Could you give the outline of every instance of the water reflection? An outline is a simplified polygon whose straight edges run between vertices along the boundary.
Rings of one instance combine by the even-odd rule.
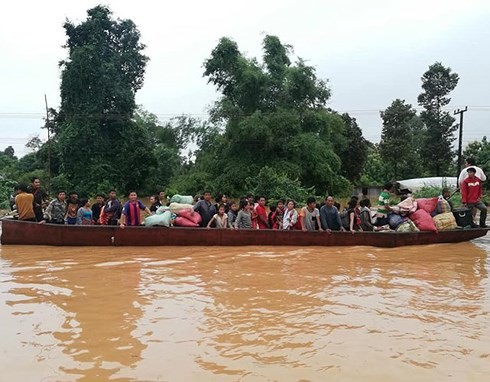
[[[52,380],[58,380],[60,375],[72,375],[80,381],[109,380],[113,374],[122,368],[133,367],[141,358],[141,353],[147,347],[131,333],[136,329],[136,324],[142,313],[141,305],[146,301],[138,293],[140,278],[140,264],[129,259],[122,254],[118,262],[105,262],[104,258],[88,253],[89,257],[84,259],[78,258],[87,254],[79,250],[52,248],[40,248],[33,252],[31,248],[21,247],[2,247],[2,258],[8,260],[11,278],[7,283],[9,287],[6,301],[11,316],[16,317],[23,316],[21,324],[28,332],[23,344],[37,361],[49,364],[56,358]],[[31,329],[26,328],[26,323],[30,323]]]
[[[8,308],[0,310],[0,330],[8,357],[0,357],[0,369],[7,370],[8,380],[165,380],[284,381],[336,379],[341,380],[485,380],[490,370],[490,304],[488,275],[490,244],[483,240],[479,246],[470,243],[392,249],[358,248],[278,248],[268,247],[214,248],[103,248],[1,247],[0,300]]]

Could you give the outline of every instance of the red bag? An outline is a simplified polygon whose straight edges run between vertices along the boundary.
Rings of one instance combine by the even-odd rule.
[[[197,212],[193,212],[189,209],[183,209],[178,212],[178,216],[181,217],[185,218],[189,220],[194,223],[199,224],[202,220],[202,219],[201,215]]]
[[[195,223],[188,219],[180,216],[177,216],[174,223],[175,226],[186,227],[197,227],[200,225],[196,223]]]
[[[431,216],[428,212],[423,209],[418,209],[418,210],[409,215],[409,217],[414,223],[420,231],[426,231],[437,232],[437,229],[433,220]]]
[[[435,198],[424,198],[416,199],[418,207],[418,209],[420,209],[424,210],[430,214],[432,214],[436,209],[438,201],[438,197],[433,197]]]

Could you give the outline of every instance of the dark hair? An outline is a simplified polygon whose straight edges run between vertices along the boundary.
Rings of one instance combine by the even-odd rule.
[[[258,200],[259,198],[259,200],[263,198],[265,201],[266,199],[265,195],[260,195],[262,196],[259,196]]]
[[[316,204],[316,201],[314,197],[312,196],[311,196],[307,198],[306,203],[307,204],[308,204],[315,202]]]
[[[476,169],[473,167],[469,167],[468,169],[467,167],[467,172],[471,172],[476,173]]]
[[[30,178],[31,183],[32,183],[36,180],[40,180],[40,178],[36,176],[34,176]]]
[[[219,204],[218,206],[218,210],[222,208],[225,209],[226,209],[226,206],[223,204]]]
[[[207,190],[206,189],[203,193],[203,195],[208,194],[212,195],[211,191]]]
[[[393,185],[391,182],[388,182],[384,184],[384,189],[388,190],[392,189]]]
[[[445,192],[450,192],[449,188],[445,187],[442,189],[442,194],[447,193]]]
[[[64,190],[60,190],[58,191],[57,191],[56,195],[60,195],[58,194],[63,193],[66,195],[66,191]]]
[[[244,199],[242,199],[241,201],[240,199],[239,209],[243,209],[245,206],[249,205],[249,204],[248,200]]]
[[[74,191],[70,191],[72,192],[69,192],[68,196],[69,194],[69,196],[76,195],[78,196],[78,192]]]
[[[359,199],[359,197],[357,195],[353,195],[352,194],[351,199],[355,199],[357,202]]]
[[[369,199],[364,199],[360,201],[360,206],[363,207],[369,207],[371,204]]]
[[[348,207],[352,209],[356,207],[357,205],[357,200],[353,198],[351,198],[351,199],[348,203]]]
[[[270,208],[270,212],[275,212],[277,207],[276,205],[271,205]]]
[[[85,206],[87,204],[88,200],[87,198],[84,198],[80,200],[80,204],[81,206]]]
[[[101,197],[105,199],[105,194],[101,193],[99,193],[95,195],[97,196],[95,197]]]
[[[334,205],[339,211],[341,207],[341,206],[339,202],[334,202],[333,206]]]
[[[466,162],[470,165],[476,166],[474,165],[476,165],[476,161],[474,157],[468,157],[467,159],[466,157]]]
[[[296,203],[293,199],[289,199],[287,202],[286,207],[291,201],[293,203],[293,207],[296,208]]]
[[[108,192],[110,193],[115,192],[113,193],[117,193],[115,189],[112,189]]]
[[[26,184],[24,183],[19,183],[15,186],[15,190],[19,190],[23,192],[27,192],[28,190],[28,188]]]

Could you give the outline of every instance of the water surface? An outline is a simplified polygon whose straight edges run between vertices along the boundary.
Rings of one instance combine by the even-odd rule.
[[[490,374],[490,287],[488,279],[490,240],[488,236],[474,243],[450,244],[383,249],[366,247],[344,248],[240,247],[188,248],[125,248],[0,246],[0,381],[309,381],[453,381],[487,381]]]

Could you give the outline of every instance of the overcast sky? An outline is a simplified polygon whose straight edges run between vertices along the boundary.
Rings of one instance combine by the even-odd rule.
[[[379,112],[387,107],[396,98],[403,99],[417,107],[417,96],[421,91],[421,75],[437,60],[460,75],[459,85],[452,94],[451,110],[468,106],[469,110],[465,115],[464,143],[490,135],[490,98],[490,51],[490,1],[480,0],[455,1],[415,0],[409,1],[377,0],[339,1],[316,0],[246,1],[134,1],[119,0],[102,2],[110,7],[117,18],[131,18],[140,30],[142,42],[148,46],[144,53],[151,58],[146,71],[144,87],[137,94],[137,103],[163,120],[185,113],[205,118],[207,106],[219,96],[202,75],[203,63],[223,35],[232,38],[247,56],[261,57],[261,43],[265,34],[277,35],[282,42],[294,46],[294,53],[316,68],[319,78],[328,79],[332,93],[329,107],[348,112],[357,119],[367,139],[375,142],[379,141],[382,127]],[[2,3],[2,21],[0,25],[0,70],[1,82],[0,105],[0,150],[11,144],[19,157],[27,153],[24,144],[37,133],[44,139],[43,122],[45,93],[50,107],[58,107],[60,75],[58,62],[67,56],[62,46],[66,40],[62,25],[66,18],[77,24],[85,19],[87,10],[101,2],[88,0],[68,1],[48,0],[43,2],[28,0]]]

